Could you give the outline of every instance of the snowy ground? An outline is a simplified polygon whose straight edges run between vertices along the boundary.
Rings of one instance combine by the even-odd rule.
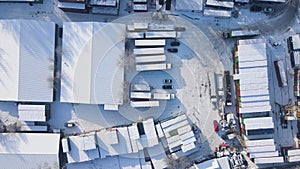
[[[239,18],[223,19],[217,19],[210,17],[203,17],[203,13],[189,12],[173,12],[171,13],[179,16],[171,16],[166,20],[154,20],[146,13],[134,15],[126,10],[126,1],[121,1],[120,16],[112,16],[74,13],[65,13],[56,7],[56,0],[44,0],[44,4],[34,4],[32,7],[27,4],[11,3],[0,3],[0,19],[30,19],[56,22],[60,26],[67,21],[91,21],[108,22],[112,21],[122,23],[145,22],[167,24],[174,24],[178,26],[185,26],[186,30],[180,39],[181,45],[177,54],[167,53],[167,62],[173,63],[173,69],[166,71],[159,71],[152,73],[138,73],[130,69],[126,72],[125,77],[127,82],[146,82],[157,88],[161,88],[162,80],[166,78],[172,78],[175,87],[176,99],[162,103],[160,107],[148,109],[137,109],[131,108],[127,102],[121,107],[119,112],[109,111],[104,111],[103,106],[91,105],[84,105],[61,103],[57,101],[51,104],[52,112],[50,123],[51,128],[58,128],[63,129],[66,134],[126,124],[149,117],[155,117],[157,121],[170,117],[182,112],[187,114],[191,122],[199,127],[201,133],[201,137],[199,141],[202,145],[200,151],[195,155],[195,159],[210,153],[223,140],[213,131],[213,120],[221,119],[210,101],[210,83],[215,83],[209,79],[208,74],[213,72],[222,73],[224,69],[232,71],[232,52],[234,44],[237,40],[233,39],[223,40],[221,36],[224,30],[251,27],[259,28],[263,33],[263,37],[273,42],[277,41],[282,44],[277,47],[268,46],[270,62],[270,75],[271,79],[270,84],[273,107],[276,107],[273,114],[276,127],[276,134],[275,139],[279,145],[284,147],[289,146],[296,146],[295,141],[295,135],[298,131],[295,121],[288,123],[288,129],[282,129],[278,113],[279,107],[275,106],[275,102],[279,103],[283,105],[287,104],[289,99],[295,100],[292,89],[293,81],[293,75],[289,73],[291,68],[290,63],[289,56],[286,49],[286,38],[290,35],[296,33],[300,33],[299,21],[291,19],[293,13],[284,11],[282,15],[275,16],[271,19],[262,12],[255,13],[251,12],[245,7],[239,7]],[[0,118],[3,123],[7,125],[17,121],[17,108],[14,103],[4,102],[0,102]],[[289,87],[280,88],[278,86],[274,68],[272,61],[282,59],[285,64]],[[69,120],[73,120],[77,121],[77,127],[72,129],[66,129],[63,123]],[[279,31],[271,28],[278,27]],[[273,26],[271,23],[277,23]],[[289,24],[293,21],[293,25]]]

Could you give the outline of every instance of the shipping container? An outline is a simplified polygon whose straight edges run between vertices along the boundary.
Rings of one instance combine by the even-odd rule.
[[[163,100],[167,100],[174,99],[175,95],[170,93],[153,93],[153,99]]]
[[[283,87],[287,86],[287,79],[285,70],[283,61],[279,60],[281,61],[274,61],[275,70],[278,83],[279,87]]]
[[[136,71],[147,71],[160,70],[164,70],[171,69],[171,64],[169,63],[160,63],[156,64],[150,64],[136,65]]]
[[[278,163],[282,163],[284,162],[284,158],[281,156],[277,157],[273,157],[261,158],[255,158],[254,161],[255,164],[271,164]]]
[[[226,1],[212,0],[207,0],[206,3],[207,6],[219,7],[224,8],[233,8],[234,4],[234,2]]]
[[[156,32],[152,31],[153,32],[147,31],[149,32],[145,32],[145,37],[148,38],[176,38],[176,31],[169,31],[167,32],[168,31],[161,32],[163,31],[154,31]]]
[[[159,105],[159,101],[130,101],[131,106],[134,107],[158,107]]]
[[[136,63],[145,63],[158,62],[162,62],[166,61],[166,56],[164,55],[149,55],[145,56],[137,56],[135,59]]]
[[[164,54],[164,48],[137,48],[133,50],[134,55],[151,55]]]
[[[141,40],[135,40],[135,46],[142,47],[140,46],[150,47],[161,46],[165,46],[165,39],[158,39],[152,40],[148,39],[145,39]]]
[[[239,62],[239,70],[243,68],[258,67],[267,67],[267,60],[259,60],[257,61],[251,61],[243,62]]]
[[[299,155],[297,156],[288,156],[287,159],[288,162],[299,162],[300,160],[300,156]]]
[[[137,12],[144,12],[148,11],[148,7],[147,4],[133,4],[133,10]]]
[[[63,153],[68,153],[70,151],[69,140],[68,138],[64,138],[61,140]]]
[[[150,91],[151,89],[151,87],[149,85],[145,84],[131,84],[131,90],[134,91]]]
[[[273,151],[269,152],[265,152],[255,153],[250,153],[250,158],[254,158],[269,157],[273,157],[278,156],[278,151]]]
[[[140,39],[144,38],[144,32],[128,32],[127,34],[127,38],[130,39]]]
[[[231,11],[229,10],[221,10],[209,9],[205,9],[204,12],[204,16],[210,16],[224,18],[230,18],[231,16]]]
[[[251,147],[247,147],[247,151],[248,153],[252,153],[265,152],[276,151],[276,149],[275,145],[271,145],[269,146],[263,146]]]
[[[287,151],[287,155],[289,156],[293,156],[300,155],[300,149],[290,149],[288,150]]]
[[[133,99],[151,99],[151,93],[149,92],[130,92],[130,98]]]

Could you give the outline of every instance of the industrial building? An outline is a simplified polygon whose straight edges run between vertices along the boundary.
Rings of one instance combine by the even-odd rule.
[[[53,96],[54,70],[55,35],[55,23],[51,22],[47,22],[30,20],[0,20],[0,39],[5,39],[5,43],[0,43],[0,51],[1,59],[0,63],[1,67],[0,76],[0,100],[4,101],[27,102],[52,102],[54,98]]]
[[[45,168],[60,169],[59,155],[60,139],[60,134],[38,133],[0,133],[0,138],[1,142],[0,147],[0,159],[1,167],[7,169],[11,168],[15,169],[34,168]]]
[[[125,48],[125,25],[121,24],[113,23],[83,22],[67,22],[63,24],[62,57],[62,71],[63,77],[61,80],[61,91],[60,102],[91,104],[97,104],[112,105],[116,111],[119,105],[123,104],[124,65],[123,63]]]

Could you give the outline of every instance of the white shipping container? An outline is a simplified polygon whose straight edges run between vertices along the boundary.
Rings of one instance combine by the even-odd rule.
[[[176,38],[176,31],[170,31],[166,32],[159,31],[155,32],[146,32],[145,35],[146,38]]]
[[[267,66],[267,60],[260,60],[258,61],[254,61],[240,62],[239,60],[239,69],[249,67],[260,67]]]
[[[273,123],[273,121],[272,117],[258,117],[254,118],[246,118],[244,119],[244,123],[245,125],[248,124],[264,123]]]
[[[148,23],[134,23],[133,26],[135,30],[144,30],[148,29]]]
[[[251,147],[247,147],[247,151],[248,153],[252,153],[265,152],[276,151],[276,149],[275,145],[271,145],[273,146],[265,146]]]
[[[271,111],[271,106],[269,105],[267,106],[255,107],[251,107],[239,108],[239,113],[243,114],[246,113],[253,113],[262,112],[266,112]]]
[[[209,9],[205,9],[204,12],[204,16],[209,16],[226,18],[230,18],[231,16],[231,11],[229,10],[221,10]]]
[[[66,153],[70,151],[69,148],[68,138],[63,138],[61,141],[62,145],[63,153]]]
[[[283,163],[284,161],[283,157],[281,156],[277,157],[273,157],[261,158],[255,158],[254,160],[255,164],[266,164],[279,163]]]
[[[143,84],[132,84],[131,86],[131,90],[134,91],[150,91],[151,89],[149,85]]]
[[[259,140],[247,140],[245,141],[245,145],[248,147],[257,146],[261,146],[274,145],[274,139],[261,139]]]
[[[152,40],[144,39],[142,40],[135,40],[135,46],[165,46],[165,39],[158,39]]]
[[[218,7],[231,8],[233,8],[234,4],[234,2],[225,1],[213,0],[207,0],[206,3],[206,5]]]
[[[171,98],[171,94],[169,93],[153,93],[153,99],[164,100],[170,100]]]
[[[251,36],[258,35],[260,34],[259,30],[236,30],[231,32],[231,37],[246,36]]]
[[[290,156],[300,155],[300,149],[291,149],[287,150],[287,155]]]
[[[138,48],[133,50],[134,55],[153,55],[160,54],[164,54],[164,48]]]
[[[274,128],[274,124],[272,123],[256,123],[252,124],[249,124],[245,125],[245,130],[252,130],[267,129],[272,129]]]
[[[151,99],[151,93],[149,92],[131,92],[130,94],[130,98],[133,99]]]
[[[238,40],[238,45],[242,45],[253,44],[262,43],[266,43],[266,40],[264,39],[241,39],[243,40]]]
[[[268,152],[254,153],[250,153],[250,158],[254,158],[269,157],[273,157],[278,156],[278,151],[271,151],[273,152]]]
[[[130,101],[131,106],[134,107],[158,107],[159,105],[159,101]]]
[[[148,4],[133,4],[133,10],[136,11],[147,11],[148,10],[147,5]]]
[[[149,55],[145,56],[137,56],[135,59],[136,63],[142,63],[157,62],[162,62],[166,61],[166,56],[164,55]]]
[[[171,69],[171,64],[162,63],[160,64],[150,64],[136,65],[136,71],[149,71],[158,70],[162,70]]]
[[[288,162],[299,162],[300,160],[300,156],[288,156],[287,159]]]
[[[144,38],[144,32],[128,32],[127,34],[127,38],[132,39],[139,39]]]

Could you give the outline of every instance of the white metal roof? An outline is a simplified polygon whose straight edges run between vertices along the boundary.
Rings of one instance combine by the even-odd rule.
[[[179,0],[181,1],[176,1],[175,8],[176,10],[183,11],[193,11],[191,10],[198,11],[202,11],[203,9],[203,0]]]
[[[62,66],[61,93],[60,101],[63,102],[79,103],[94,104],[123,104],[124,67],[123,62],[125,47],[125,25],[121,24],[113,23],[83,22],[65,22],[63,26],[63,40],[62,47],[63,51],[62,56]]]
[[[18,110],[19,120],[24,121],[39,121],[44,122],[46,121],[45,110],[45,105],[29,105],[19,104],[18,106]]]
[[[59,147],[59,142],[60,136],[59,134],[37,133],[0,133],[0,139],[2,143],[1,145],[0,143],[0,154],[21,155],[24,154],[35,154],[39,155],[48,154],[58,155]],[[1,155],[0,156],[1,159]]]
[[[54,55],[55,41],[55,23],[29,20],[0,20],[0,39],[6,39],[0,42],[0,57],[1,55],[0,79],[2,83],[0,83],[0,100],[13,101],[47,102],[52,102],[53,100]]]
[[[0,147],[0,160],[1,168],[5,168],[9,169],[10,168],[16,169],[33,168],[37,168],[40,166],[45,166],[45,164],[54,169],[59,169],[59,144],[60,136],[59,134],[37,133],[0,133],[0,138],[1,142]]]
[[[145,133],[147,140],[147,144],[143,146],[146,147],[151,147],[158,144],[158,140],[156,132],[154,123],[153,118],[150,118],[148,119],[144,121],[143,120],[143,125]]]
[[[118,155],[132,153],[130,139],[127,127],[119,127],[115,130],[117,130],[117,134],[118,142],[114,141],[115,140],[115,136],[114,135],[113,139],[109,139],[107,132],[114,132],[116,131],[102,130],[96,133],[97,135],[97,141],[101,156],[101,158],[105,158],[107,156]]]
[[[166,164],[165,158],[167,157],[165,153],[164,149],[161,143],[158,144],[152,147],[147,148],[147,150],[151,159],[153,165],[155,169],[162,169],[167,167],[167,162]]]

